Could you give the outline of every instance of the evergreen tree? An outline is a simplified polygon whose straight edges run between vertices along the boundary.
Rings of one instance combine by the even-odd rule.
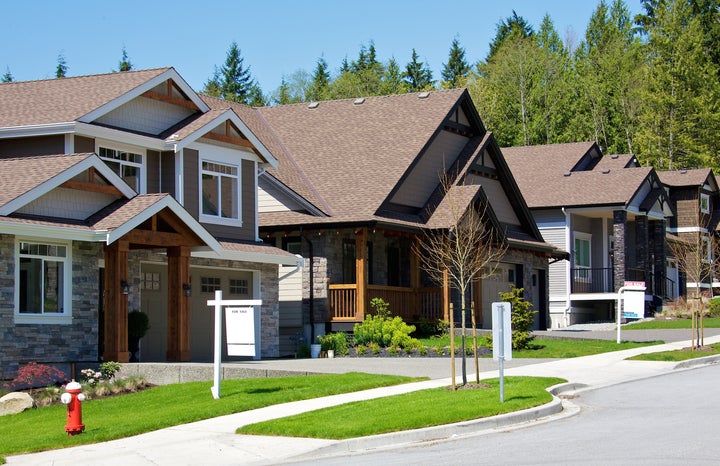
[[[418,55],[415,49],[412,49],[412,54],[411,61],[406,66],[405,71],[402,75],[403,80],[407,83],[409,90],[413,92],[431,89],[433,85],[432,72],[423,62],[418,61]]]
[[[307,99],[311,101],[317,101],[322,100],[330,83],[330,75],[327,63],[322,56],[317,61],[315,70],[312,76],[312,81],[309,88]]]
[[[267,100],[263,94],[262,90],[258,83],[253,81],[248,96],[247,100],[247,104],[251,106],[259,107],[267,105]]]
[[[401,94],[407,92],[408,88],[402,77],[402,73],[397,62],[394,58],[391,58],[385,67],[385,72],[382,78],[379,94],[382,95]]]
[[[217,66],[213,75],[206,83],[203,89],[204,93],[216,96],[226,100],[243,103],[251,105],[264,105],[265,99],[259,86],[252,78],[249,67],[245,68],[243,64],[244,59],[236,42],[233,41],[227,53],[225,62],[218,70]]]
[[[56,74],[56,78],[64,78],[66,75],[68,68],[64,55],[60,53],[57,58]]]
[[[289,90],[289,86],[283,75],[280,86],[278,89],[277,97],[272,98],[277,104],[281,105],[285,105],[291,103],[290,93]]]
[[[489,53],[484,61],[489,62],[497,51],[509,37],[526,38],[530,37],[534,34],[532,26],[522,17],[517,15],[516,11],[513,10],[512,15],[499,23],[496,27],[496,34],[489,46]]]
[[[454,38],[450,49],[448,63],[443,64],[443,69],[441,74],[442,78],[441,84],[443,88],[448,89],[455,88],[461,86],[471,71],[470,67],[465,58],[465,50],[461,47],[457,38]]]
[[[6,83],[15,81],[14,80],[14,78],[9,68],[10,67],[6,67],[6,71],[2,76],[0,79],[0,82]]]
[[[129,59],[127,52],[125,47],[123,45],[121,59],[119,63],[119,70],[120,72],[129,71],[133,69],[133,66]]]

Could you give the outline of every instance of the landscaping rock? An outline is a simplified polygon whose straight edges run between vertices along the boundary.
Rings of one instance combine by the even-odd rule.
[[[32,398],[29,394],[22,392],[12,392],[0,398],[0,416],[19,413],[24,411],[33,407],[34,403]]]

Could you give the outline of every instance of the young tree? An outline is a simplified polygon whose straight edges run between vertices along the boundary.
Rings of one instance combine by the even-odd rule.
[[[465,49],[461,47],[457,38],[454,38],[452,42],[449,54],[449,58],[447,63],[443,65],[441,86],[446,89],[450,89],[458,87],[462,85],[469,74],[471,70],[469,65],[465,57]]]
[[[10,67],[6,67],[6,71],[2,76],[2,78],[0,78],[0,82],[6,83],[15,81],[14,80],[14,78],[9,68]]]
[[[418,55],[415,49],[413,47],[411,61],[406,66],[405,71],[402,75],[403,80],[407,83],[409,90],[412,92],[427,90],[431,89],[433,85],[432,72],[423,62],[418,61]]]
[[[123,46],[122,51],[121,59],[119,63],[119,70],[120,72],[129,71],[133,69],[133,66],[129,59],[125,46]]]
[[[402,94],[408,91],[407,85],[403,79],[398,63],[394,58],[391,58],[385,67],[385,71],[382,77],[379,92],[380,95]]]
[[[66,75],[68,68],[65,58],[62,52],[58,55],[57,61],[56,72],[56,78],[64,78]]]
[[[330,75],[327,63],[323,57],[320,57],[317,62],[315,70],[312,76],[312,80],[308,90],[307,99],[310,101],[318,101],[323,99],[327,91],[327,89],[330,84]]]
[[[431,279],[438,283],[442,283],[446,272],[451,285],[459,294],[461,305],[461,330],[462,376],[463,385],[467,384],[465,333],[467,302],[470,287],[473,282],[491,276],[508,248],[503,233],[496,230],[492,225],[489,203],[486,198],[477,199],[478,186],[461,184],[447,175],[441,175],[441,188],[445,195],[439,207],[447,221],[447,228],[424,231],[416,248],[423,269]],[[477,358],[476,339],[474,339],[475,357]],[[472,312],[473,327],[475,327],[475,316]]]

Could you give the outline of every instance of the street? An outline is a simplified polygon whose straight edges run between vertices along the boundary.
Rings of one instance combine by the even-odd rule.
[[[459,439],[418,446],[407,446],[368,453],[328,458],[319,458],[292,464],[415,465],[459,464],[524,465],[564,464],[641,465],[716,464],[720,461],[720,444],[717,440],[718,403],[717,388],[720,384],[720,365],[711,365],[586,392],[571,401],[582,407],[580,414],[555,421],[518,428],[510,428],[490,434],[469,436]]]

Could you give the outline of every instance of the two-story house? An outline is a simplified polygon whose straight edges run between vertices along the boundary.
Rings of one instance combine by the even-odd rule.
[[[284,352],[292,352],[299,338],[312,338],[329,330],[348,330],[372,310],[368,303],[377,296],[390,303],[390,311],[410,322],[448,318],[443,310],[440,284],[428,281],[413,246],[422,238],[422,231],[449,229],[447,206],[450,192],[464,192],[456,200],[462,210],[488,208],[488,220],[507,242],[508,250],[494,276],[475,284],[471,294],[480,324],[487,329],[491,324],[491,303],[498,300],[498,293],[514,285],[525,288],[526,296],[539,311],[536,328],[547,327],[547,280],[548,260],[559,252],[544,241],[491,133],[485,129],[465,89],[317,102],[254,109],[232,105],[278,160],[278,167],[269,167],[259,176],[259,217],[261,237],[268,243],[305,257],[305,266],[300,272],[290,267],[281,267],[280,307]],[[450,191],[443,190],[439,179],[446,173],[453,181]]]
[[[295,256],[258,240],[258,175],[266,168],[277,169],[278,160],[230,107],[212,109],[172,67],[90,76],[0,84],[0,356],[3,377],[9,377],[24,361],[75,362],[104,360],[128,361],[127,311],[142,310],[149,315],[150,330],[142,342],[142,361],[206,361],[212,358],[213,314],[206,303],[220,289],[226,298],[262,300],[256,331],[261,356],[279,356],[278,265],[296,266]]]
[[[503,152],[545,240],[570,254],[569,260],[551,261],[549,275],[549,300],[551,328],[559,328],[586,321],[614,320],[618,289],[628,281],[645,282],[648,310],[662,305],[663,300],[677,296],[676,283],[667,280],[666,219],[673,215],[664,187],[654,169],[640,166],[632,155],[604,155],[595,143],[561,144],[503,148]]]

